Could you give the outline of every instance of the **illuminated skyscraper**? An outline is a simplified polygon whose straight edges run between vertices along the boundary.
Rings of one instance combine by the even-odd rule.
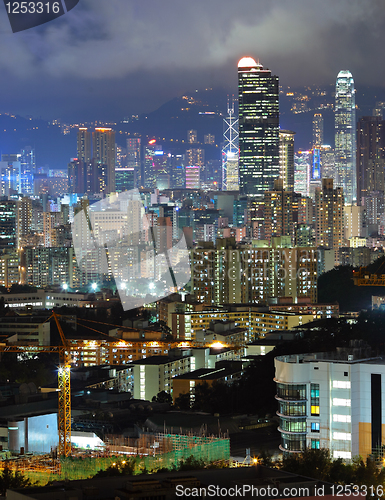
[[[280,176],[283,182],[283,189],[286,191],[294,192],[294,138],[295,132],[287,130],[279,130],[279,156],[280,172]]]
[[[336,250],[344,245],[344,232],[343,228],[344,216],[343,191],[341,187],[333,188],[333,179],[322,179],[322,189],[317,188],[315,194],[315,211],[316,233],[316,246],[321,246]]]
[[[93,157],[96,161],[100,169],[105,170],[106,174],[105,175],[107,181],[106,194],[115,192],[115,132],[110,128],[96,128],[92,135],[93,147]]]
[[[323,119],[322,114],[319,113],[315,113],[313,119],[313,148],[320,148],[323,144]]]
[[[356,173],[356,142],[355,138],[356,130],[355,105],[355,95],[354,82],[351,71],[343,70],[338,73],[336,84],[335,103],[335,156],[337,175],[337,186],[342,187],[343,189],[346,204],[352,204],[356,202],[357,198]]]
[[[228,114],[226,118],[224,118],[223,123],[224,130],[223,137],[222,162],[222,190],[239,190],[239,162],[238,155],[239,157],[238,135],[238,120],[234,113],[234,103],[232,106],[228,105]]]
[[[261,64],[250,57],[243,57],[238,64],[239,110],[239,160],[240,192],[258,200],[262,199],[265,191],[273,188],[275,179],[279,177],[280,172],[279,161],[279,95],[278,76],[271,76],[271,71],[263,68]]]

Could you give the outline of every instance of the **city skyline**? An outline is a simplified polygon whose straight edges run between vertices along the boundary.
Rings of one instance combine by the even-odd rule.
[[[7,50],[0,57],[0,70],[3,91],[0,109],[23,115],[41,116],[47,119],[55,117],[65,120],[119,119],[126,115],[150,112],[174,96],[196,89],[222,87],[230,90],[236,88],[236,79],[232,69],[241,56],[253,54],[273,68],[283,85],[329,84],[341,68],[350,68],[358,85],[384,85],[385,71],[378,63],[378,52],[372,47],[382,47],[384,39],[381,28],[384,15],[379,2],[366,7],[358,2],[341,1],[336,6],[330,1],[324,4],[299,0],[288,6],[263,2],[256,5],[248,0],[242,0],[242,7],[213,0],[208,6],[199,0],[192,5],[170,1],[163,3],[161,7],[152,0],[143,4],[129,0],[106,3],[99,0],[84,0],[65,16],[39,27],[12,35],[6,15],[0,16],[0,32]],[[369,66],[375,69],[370,72],[365,69]]]

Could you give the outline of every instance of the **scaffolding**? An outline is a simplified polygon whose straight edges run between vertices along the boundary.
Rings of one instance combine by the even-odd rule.
[[[228,437],[203,436],[168,434],[148,434],[144,433],[138,438],[126,438],[119,436],[107,436],[105,449],[97,451],[80,451],[73,450],[71,456],[54,459],[48,455],[42,456],[36,456],[6,457],[0,464],[0,469],[7,467],[12,470],[16,470],[26,476],[32,481],[42,485],[52,481],[65,480],[77,480],[90,478],[112,466],[123,468],[127,460],[131,460],[134,475],[146,470],[150,472],[165,468],[170,469],[176,468],[182,460],[184,461],[191,457],[197,460],[207,463],[230,460],[230,441]]]

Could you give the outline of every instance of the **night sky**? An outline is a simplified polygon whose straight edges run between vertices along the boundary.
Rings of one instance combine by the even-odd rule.
[[[45,25],[15,34],[11,32],[4,6],[0,5],[0,32],[1,40],[0,65],[1,93],[0,110],[52,120],[58,118],[69,121],[101,119],[117,121],[130,114],[150,112],[168,100],[185,92],[212,87],[221,87],[236,93],[237,60],[244,55],[251,55],[279,76],[282,85],[325,84],[334,83],[339,69],[350,69],[357,84],[385,86],[385,67],[383,56],[385,41],[385,3],[381,0],[287,0],[80,0],[78,6],[64,16]]]

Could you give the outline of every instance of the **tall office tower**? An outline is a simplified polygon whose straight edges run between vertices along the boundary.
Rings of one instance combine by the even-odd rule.
[[[280,177],[283,181],[283,189],[286,191],[294,192],[294,138],[295,132],[287,130],[279,130],[279,157],[280,173]]]
[[[321,178],[333,178],[335,186],[336,184],[335,158],[335,157],[333,148],[329,145],[323,145],[320,149],[321,173]]]
[[[358,205],[365,207],[369,233],[378,231],[378,227],[381,218],[384,212],[384,199],[385,181],[384,177],[385,165],[385,121],[378,116],[367,116],[361,118],[357,125],[357,199]]]
[[[1,154],[0,170],[1,192],[1,196],[7,196],[19,193],[21,193],[21,161],[20,163],[21,155],[19,154]]]
[[[239,159],[240,193],[261,201],[265,191],[273,188],[274,180],[279,177],[280,172],[279,163],[279,94],[278,77],[272,75],[270,70],[264,68],[251,57],[243,57],[238,64],[239,110]]]
[[[17,206],[16,201],[11,201],[4,198],[0,200],[0,249],[13,248],[16,246],[17,230],[16,232],[17,210]]]
[[[188,189],[199,189],[200,187],[200,167],[198,166],[186,166],[185,170],[186,180],[185,185],[187,190]]]
[[[356,171],[356,128],[355,105],[355,96],[354,81],[350,71],[344,70],[339,72],[336,83],[335,104],[335,156],[337,175],[337,186],[342,187],[343,189],[346,204],[352,204],[356,202],[357,198]]]
[[[127,156],[127,168],[134,168],[135,172],[136,179],[137,185],[144,187],[144,178],[142,181],[141,170],[141,137],[135,137],[131,138],[128,138],[126,142]]]
[[[187,142],[190,144],[194,144],[198,142],[197,139],[197,131],[195,130],[188,130],[187,133]]]
[[[107,184],[106,189],[106,194],[115,192],[115,164],[116,160],[115,147],[115,132],[110,128],[96,128],[92,134],[93,148],[93,157],[97,162],[101,169],[105,169],[106,171]]]
[[[294,154],[294,190],[296,193],[300,193],[304,196],[309,196],[310,182],[311,156],[310,151],[300,151]]]
[[[200,148],[190,148],[186,150],[186,165],[198,165],[202,167],[204,166],[205,162],[205,153],[204,149]]]
[[[145,148],[144,155],[144,187],[151,189],[156,188],[159,175],[168,175],[170,159],[167,153],[164,152],[160,144],[156,144],[156,140],[152,138],[148,143]]]
[[[33,183],[34,175],[36,167],[35,160],[35,154],[34,149],[29,146],[24,147],[20,152],[21,174],[21,194],[33,194]]]
[[[271,243],[273,237],[288,236],[293,239],[294,233],[293,208],[294,193],[284,189],[283,180],[278,178],[274,183],[274,190],[266,191],[264,195],[264,239]]]
[[[184,155],[176,154],[172,154],[170,159],[171,167],[171,188],[185,188],[185,159]]]
[[[378,116],[367,116],[360,118],[357,127],[357,200],[359,205],[363,204],[363,199],[372,192],[379,191],[384,192],[385,186],[384,182],[385,160],[385,121]]]
[[[68,191],[71,195],[77,193],[82,194],[86,192],[87,184],[87,168],[86,163],[78,159],[74,158],[68,165]]]
[[[315,113],[313,119],[313,148],[320,148],[323,144],[323,132],[324,128],[323,123],[323,118],[322,114],[318,113]]]
[[[222,161],[222,190],[224,191],[239,190],[239,144],[238,140],[239,136],[238,129],[238,118],[236,118],[234,111],[234,105],[232,102],[232,106],[228,105],[228,112],[227,117],[223,119],[223,138]]]
[[[347,243],[350,238],[363,236],[364,218],[364,207],[360,206],[349,205],[344,207],[344,236]]]
[[[120,193],[121,192],[131,190],[136,187],[136,173],[134,168],[115,168],[116,186],[116,192]]]
[[[317,188],[315,194],[315,211],[316,233],[316,247],[321,246],[336,250],[344,245],[344,201],[343,190],[341,187],[333,188],[333,179],[322,179],[322,189]]]

